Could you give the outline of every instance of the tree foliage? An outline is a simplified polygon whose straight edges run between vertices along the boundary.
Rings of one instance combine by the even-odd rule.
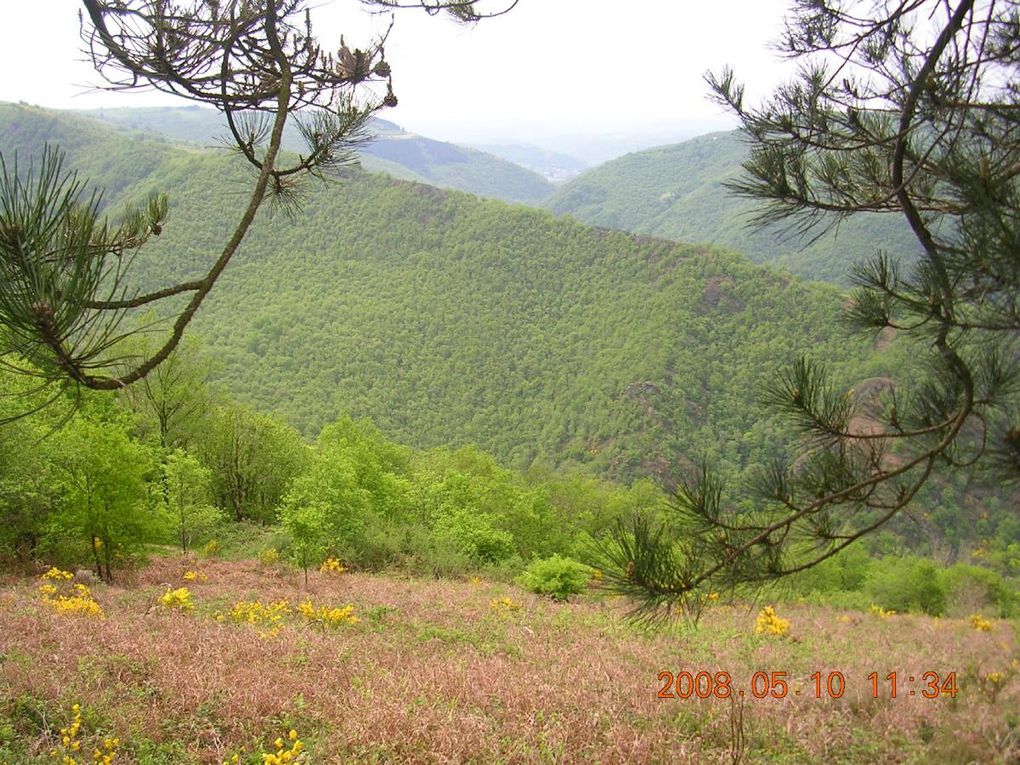
[[[50,520],[50,538],[88,550],[98,576],[111,582],[114,563],[121,562],[139,544],[160,539],[161,519],[153,512],[151,496],[147,489],[147,479],[153,471],[153,453],[130,437],[128,423],[117,415],[104,417],[87,416],[74,418],[67,425],[53,459],[55,467],[54,474],[60,493],[58,505]]]
[[[183,552],[188,552],[198,540],[209,535],[212,530],[225,519],[224,512],[211,505],[211,471],[200,463],[194,455],[182,449],[175,449],[166,455],[161,466],[161,478],[166,510],[169,516],[169,523]]]
[[[190,446],[201,426],[201,420],[210,408],[213,399],[209,384],[214,365],[208,354],[200,348],[197,339],[193,338],[183,342],[152,372],[135,385],[125,388],[121,393],[125,406],[137,415],[136,427],[143,438],[152,438],[163,451]],[[141,354],[146,356],[151,347],[149,335],[138,335],[132,339],[132,345],[138,346]]]
[[[211,492],[217,506],[223,508],[236,520],[250,520],[266,523],[275,522],[279,504],[294,478],[304,472],[309,462],[308,448],[295,431],[272,417],[259,414],[232,402],[225,402],[206,411],[202,428],[199,432],[195,449],[202,461],[211,471]]]
[[[763,581],[814,566],[890,520],[910,504],[933,475],[967,467],[992,469],[1000,482],[1015,480],[1020,464],[1018,333],[1020,329],[1020,136],[1018,3],[1014,2],[891,0],[877,3],[801,0],[788,22],[781,49],[802,62],[800,76],[759,107],[749,107],[731,71],[708,77],[717,98],[740,118],[752,147],[745,179],[732,185],[737,193],[765,201],[760,222],[782,221],[805,230],[869,211],[903,216],[923,251],[913,268],[902,267],[896,254],[880,253],[852,274],[857,286],[847,311],[850,322],[867,331],[893,331],[910,340],[919,362],[911,385],[890,384],[870,398],[832,386],[822,366],[805,359],[779,373],[763,396],[802,436],[800,452],[762,468],[754,486],[754,511],[738,513],[727,503],[723,485],[707,469],[679,489],[675,498],[678,536],[642,526],[618,533],[616,585],[649,606],[674,601],[713,582]]]

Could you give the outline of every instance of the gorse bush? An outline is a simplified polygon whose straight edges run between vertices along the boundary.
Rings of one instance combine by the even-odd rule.
[[[69,572],[53,567],[41,576],[41,583],[39,587],[39,592],[42,603],[61,614],[70,615],[79,615],[102,618],[104,613],[100,605],[94,598],[90,590],[86,585],[79,583],[72,583],[73,575]]]
[[[81,706],[75,703],[72,707],[72,719],[68,726],[59,729],[59,743],[49,751],[51,761],[64,765],[86,765],[90,762],[94,765],[112,765],[118,756],[120,744],[119,737],[108,736],[96,741],[89,759],[84,753],[87,749],[83,737],[83,723]]]
[[[259,553],[259,560],[261,564],[267,567],[276,566],[280,561],[280,555],[279,550],[273,547],[265,547]]]
[[[274,742],[274,752],[262,754],[263,765],[296,765],[296,763],[304,761],[302,754],[304,746],[296,730],[291,729],[286,740],[279,736]]]
[[[773,606],[768,606],[760,612],[756,618],[755,629],[755,634],[761,634],[782,637],[788,635],[790,628],[790,624],[789,620],[779,617]]]
[[[281,629],[286,618],[290,616],[292,611],[286,598],[264,604],[260,601],[238,601],[228,614],[218,613],[215,620],[223,622],[228,621],[241,624],[250,624],[259,628],[258,635],[264,638],[275,637]]]
[[[978,631],[988,632],[991,631],[993,625],[991,621],[977,614],[972,614],[968,620],[972,628]]]
[[[158,600],[160,606],[167,610],[188,611],[193,611],[195,606],[190,590],[186,587],[174,589],[168,589]]]
[[[341,607],[319,606],[314,605],[310,600],[305,600],[297,606],[296,612],[309,624],[322,628],[336,628],[350,624],[357,624],[360,620],[354,613],[354,607],[351,603]]]
[[[508,614],[520,611],[523,607],[521,603],[514,600],[507,596],[504,596],[490,601],[490,609],[496,613],[501,614]]]
[[[879,606],[872,604],[868,610],[869,613],[884,619],[893,617],[897,613],[893,610],[886,610]]]
[[[347,570],[340,561],[340,560],[334,557],[327,557],[319,567],[320,573],[335,575],[343,574]]]
[[[591,569],[571,559],[554,555],[546,559],[534,561],[516,580],[519,585],[532,592],[550,597],[555,600],[564,601],[571,595],[583,592],[591,577]]]

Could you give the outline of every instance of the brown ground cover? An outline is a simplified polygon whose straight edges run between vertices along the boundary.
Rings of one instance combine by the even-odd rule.
[[[758,605],[718,603],[708,608],[697,630],[683,623],[649,629],[627,622],[620,602],[592,595],[561,605],[499,583],[416,580],[366,574],[312,575],[306,591],[300,575],[250,563],[159,558],[126,585],[91,587],[106,616],[101,619],[60,613],[40,601],[37,579],[9,580],[0,590],[0,764],[46,763],[74,704],[81,704],[83,745],[89,754],[103,735],[120,738],[117,763],[220,763],[239,753],[239,762],[261,763],[275,738],[295,728],[305,745],[304,763],[761,762],[800,763],[1020,763],[1020,652],[1016,624],[997,620],[984,632],[968,621],[897,615],[889,618],[801,604],[777,605],[777,612],[791,623],[787,637],[753,634]],[[216,619],[240,600],[279,601],[334,606],[352,604],[360,622],[325,629],[292,613],[275,634],[257,626]],[[731,698],[658,699],[663,671],[730,674]],[[787,697],[755,699],[751,679],[758,672],[786,672]],[[923,673],[955,674],[957,693],[928,700]],[[166,610],[157,600],[167,589],[187,585],[196,607],[190,611]],[[839,671],[845,680],[842,698],[827,698],[828,673]],[[898,672],[898,698],[892,699],[887,674]],[[207,581],[183,582],[188,569],[205,573]],[[821,672],[822,698],[815,698],[814,672]],[[871,672],[879,675],[879,698],[873,698]]]

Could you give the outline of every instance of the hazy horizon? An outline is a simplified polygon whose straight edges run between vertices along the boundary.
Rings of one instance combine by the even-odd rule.
[[[734,126],[733,120],[707,99],[703,73],[731,64],[746,83],[751,98],[765,94],[785,75],[781,61],[767,48],[780,31],[787,0],[730,3],[737,21],[725,28],[716,22],[720,10],[666,0],[647,0],[638,12],[620,10],[616,3],[587,0],[559,0],[555,3],[524,0],[509,14],[468,27],[412,10],[399,12],[386,48],[400,104],[377,115],[416,133],[456,143],[514,143],[552,149],[593,161],[567,149],[578,137],[645,147]],[[185,106],[192,102],[155,92],[112,93],[88,88],[101,82],[80,51],[76,0],[38,0],[12,6],[0,34],[0,63],[7,72],[19,72],[31,61],[32,78],[5,78],[0,84],[0,100],[64,109],[126,108],[144,106]],[[370,15],[354,0],[310,2],[315,32],[325,47],[333,47],[342,33],[352,47],[385,30],[390,18]],[[45,34],[27,33],[45,23]]]
[[[377,117],[402,129],[428,138],[486,150],[488,147],[511,146],[540,149],[568,156],[583,162],[590,167],[634,151],[680,142],[713,132],[736,128],[735,121],[693,120],[671,124],[656,124],[628,126],[623,125],[587,132],[570,132],[568,126],[552,126],[537,124],[529,126],[494,125],[487,128],[468,130],[444,130],[442,124],[422,127],[397,121],[384,110]],[[90,114],[96,111],[109,111],[157,109],[204,109],[215,112],[212,107],[180,102],[174,104],[148,105],[131,104],[91,107],[71,107],[56,110],[65,112]],[[21,103],[48,109],[53,107],[21,100]]]

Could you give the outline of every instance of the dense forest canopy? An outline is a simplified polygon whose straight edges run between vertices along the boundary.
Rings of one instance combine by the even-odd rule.
[[[801,284],[725,252],[591,229],[542,213],[355,172],[346,180],[314,189],[300,220],[279,216],[257,223],[236,267],[225,273],[222,290],[197,318],[197,327],[221,362],[223,378],[243,401],[283,414],[310,437],[340,412],[372,417],[392,438],[424,446],[473,442],[514,463],[589,461],[614,475],[667,474],[677,466],[673,451],[692,461],[704,450],[727,455],[737,468],[775,437],[754,408],[755,386],[776,358],[790,358],[806,345],[820,346],[849,365],[855,354],[832,318],[841,298],[836,290]],[[218,220],[236,210],[243,174],[224,157],[138,141],[121,148],[114,166],[106,149],[119,138],[113,134],[69,157],[101,184],[115,176],[123,179],[109,204],[144,196],[151,188],[172,186],[174,203],[162,236],[138,256],[135,266],[145,288],[155,288],[162,277],[185,280],[200,272],[219,234]],[[8,106],[9,134],[34,137],[59,133],[70,119]],[[739,386],[723,383],[735,363],[749,375]],[[757,434],[741,447],[724,434]],[[871,377],[889,371],[880,365],[861,372]]]
[[[77,388],[116,389],[143,379],[173,354],[193,318],[222,365],[219,375],[241,399],[285,415],[309,439],[341,412],[370,416],[387,435],[420,446],[478,444],[515,467],[587,465],[620,480],[651,474],[671,488],[682,477],[678,500],[711,514],[720,494],[706,476],[700,486],[688,482],[703,461],[717,462],[722,476],[741,480],[786,472],[784,451],[793,441],[780,419],[817,404],[830,414],[853,410],[855,423],[879,420],[918,356],[913,329],[886,318],[876,340],[852,340],[834,318],[848,305],[858,318],[883,306],[797,281],[722,250],[582,226],[542,213],[372,175],[351,164],[372,112],[396,101],[381,42],[367,52],[341,47],[336,61],[306,40],[270,7],[226,20],[212,7],[208,23],[247,26],[242,47],[263,53],[281,77],[258,80],[224,66],[217,89],[203,79],[186,88],[191,57],[209,49],[231,58],[237,51],[195,31],[207,21],[175,19],[183,42],[172,63],[153,64],[151,39],[126,27],[102,4],[87,0],[95,63],[114,88],[134,88],[139,79],[221,109],[238,153],[259,176],[253,190],[236,165],[197,147],[153,142],[141,131],[128,142],[108,131],[70,119],[19,106],[5,109],[13,145],[43,157],[38,170],[4,172],[5,199],[28,199],[32,183],[52,197],[64,245],[49,259],[9,258],[11,284],[4,307],[9,342],[33,374]],[[712,84],[758,142],[742,165],[759,180],[745,181],[731,174],[742,153],[731,135],[717,135],[671,150],[626,158],[602,174],[616,193],[612,172],[635,166],[638,187],[654,188],[664,180],[646,169],[663,155],[680,157],[695,194],[675,189],[659,195],[660,202],[709,198],[722,185],[748,197],[773,195],[781,210],[764,221],[775,224],[806,209],[833,207],[810,196],[805,175],[796,193],[783,183],[800,165],[773,172],[776,151],[805,159],[772,134],[796,124],[799,95],[779,91],[791,113],[772,117],[746,110],[728,72]],[[460,148],[428,143],[380,122],[375,131],[393,143],[390,155],[417,177],[427,177],[434,157],[441,166],[464,163]],[[134,343],[131,353],[112,360],[126,312],[152,305],[148,321],[173,323],[164,344]],[[85,187],[75,174],[60,180],[64,159],[39,139],[66,136],[68,167],[87,171],[108,194],[79,206]],[[837,385],[854,387],[830,407],[812,359],[792,361],[805,346],[833,370]],[[549,204],[555,208],[606,202],[610,194],[577,181]],[[289,112],[326,106],[298,126],[308,152],[285,151]],[[383,102],[358,106],[350,95],[371,78],[388,84]],[[715,221],[691,208],[672,218],[726,230],[739,207]],[[873,275],[910,311],[920,304],[897,293],[902,284],[876,266]],[[827,154],[814,171],[819,186],[838,187]],[[793,363],[777,384],[794,398],[785,408],[769,370]],[[128,206],[139,210],[108,226],[97,215]],[[323,179],[328,168],[337,182],[297,189],[300,176]],[[17,218],[10,231],[45,231],[33,220]],[[737,494],[735,513],[755,511],[755,499]],[[896,225],[878,233],[886,245],[900,246]],[[891,211],[876,202],[843,213]],[[224,246],[223,220],[240,221]],[[901,507],[924,487],[924,479],[896,502]],[[184,131],[208,131],[208,113]],[[146,11],[140,20],[159,29],[162,19]],[[935,343],[959,360],[943,332]],[[15,218],[33,207],[19,202],[8,210]],[[271,123],[250,116],[260,110],[276,115]],[[854,152],[862,149],[812,147],[809,151]],[[836,438],[872,438],[838,429]],[[218,282],[217,299],[198,310]],[[240,251],[245,255],[229,272],[225,265]],[[162,188],[178,197],[172,212]],[[175,231],[170,216],[188,221]]]

